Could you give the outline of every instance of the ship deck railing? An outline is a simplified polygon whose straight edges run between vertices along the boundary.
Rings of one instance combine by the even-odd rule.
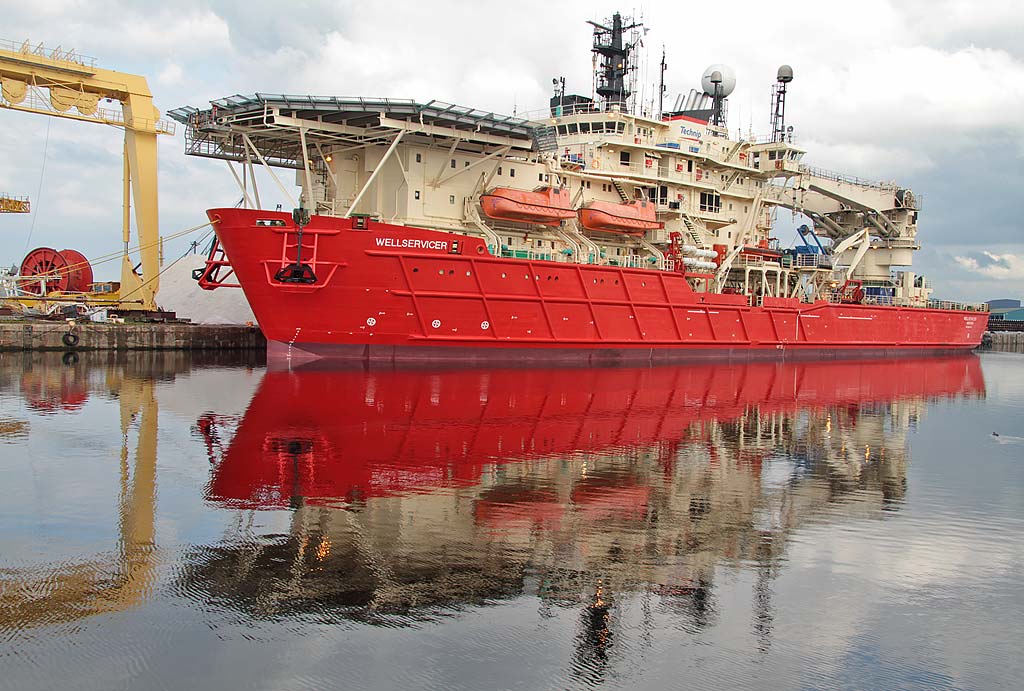
[[[850,184],[862,187],[896,191],[898,185],[892,182],[873,181],[841,173],[836,171],[804,165],[799,165],[799,173],[832,181]]]
[[[930,299],[926,301],[914,300],[902,297],[867,295],[860,304],[867,305],[948,310],[971,312],[989,312],[989,306],[985,303],[972,303],[966,302]],[[830,302],[837,303],[843,302],[839,291],[829,291],[822,297]]]
[[[513,249],[503,245],[500,252],[500,257],[533,261],[551,261],[561,263],[576,264],[671,271],[675,271],[675,262],[667,258],[660,258],[649,255],[617,255],[609,257],[596,256],[593,252],[581,254],[578,258],[574,252],[568,254],[563,251],[554,250],[520,249]],[[488,249],[495,255],[494,247],[488,244]]]

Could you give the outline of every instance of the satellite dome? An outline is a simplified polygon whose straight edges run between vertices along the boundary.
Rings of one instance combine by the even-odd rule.
[[[787,83],[793,81],[793,70],[791,66],[787,65],[783,65],[779,67],[777,74],[777,80],[780,82]]]
[[[736,84],[736,79],[734,71],[728,66],[721,64],[715,64],[708,67],[704,72],[702,76],[701,83],[704,93],[714,96],[715,92],[715,85],[712,81],[713,74],[717,72],[715,76],[721,78],[720,87],[720,93],[722,97],[727,97],[734,91]]]

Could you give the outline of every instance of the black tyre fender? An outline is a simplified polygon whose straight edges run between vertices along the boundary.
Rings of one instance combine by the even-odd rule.
[[[62,341],[65,346],[70,347],[74,347],[78,345],[80,338],[77,333],[71,332],[67,332],[62,335]]]

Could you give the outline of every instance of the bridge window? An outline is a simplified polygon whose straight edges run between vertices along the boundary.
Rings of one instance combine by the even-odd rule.
[[[590,123],[586,122],[579,123],[580,133],[583,134],[590,133]]]
[[[451,159],[450,163],[450,167],[454,169],[455,167],[456,169],[456,161],[455,159]]]
[[[629,166],[630,162],[630,153],[627,151],[621,151],[620,154],[620,164]]]

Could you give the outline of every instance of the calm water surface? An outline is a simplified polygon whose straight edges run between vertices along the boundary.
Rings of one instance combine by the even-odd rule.
[[[1024,356],[996,354],[952,359],[826,363],[702,365],[645,369],[377,371],[268,371],[261,363],[160,354],[81,358],[0,355],[0,689],[550,689],[573,688],[840,689],[1020,689],[1024,678]]]

